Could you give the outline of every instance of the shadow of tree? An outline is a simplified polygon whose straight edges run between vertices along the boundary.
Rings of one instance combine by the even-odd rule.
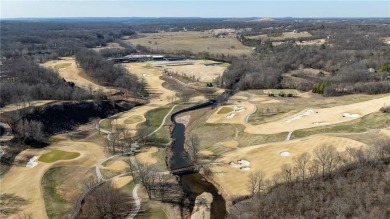
[[[25,199],[16,195],[7,193],[2,193],[4,194],[0,194],[0,215],[9,216],[7,215],[15,214],[21,211],[20,207],[21,208],[24,205],[28,204],[28,201]]]

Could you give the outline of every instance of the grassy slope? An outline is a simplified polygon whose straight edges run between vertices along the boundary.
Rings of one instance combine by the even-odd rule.
[[[75,200],[81,192],[82,186],[83,188],[83,183],[86,178],[91,177],[91,170],[86,168],[78,167],[56,167],[48,170],[42,178],[42,188],[45,205],[47,214],[50,219],[62,219],[64,215],[68,212],[73,208],[73,204]]]

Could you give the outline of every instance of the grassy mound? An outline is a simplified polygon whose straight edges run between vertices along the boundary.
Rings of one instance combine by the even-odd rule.
[[[131,116],[124,121],[125,124],[133,124],[138,123],[142,121],[143,121],[143,117],[139,115],[133,115],[135,116]]]
[[[216,113],[219,114],[226,114],[231,112],[234,110],[230,107],[223,107]]]
[[[80,156],[80,153],[76,152],[68,152],[60,150],[53,150],[51,151],[46,153],[40,156],[38,160],[42,162],[49,163],[51,163],[60,160],[68,160],[76,158]]]

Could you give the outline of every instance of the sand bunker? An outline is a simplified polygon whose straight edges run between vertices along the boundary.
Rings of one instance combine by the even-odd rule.
[[[229,161],[229,165],[236,168],[241,168],[246,167],[250,165],[250,162],[246,160],[238,160],[237,163],[233,162],[234,161],[230,162]]]
[[[285,157],[290,156],[290,152],[286,151],[282,151],[281,153],[280,151],[280,156]]]
[[[138,161],[145,164],[153,164],[157,163],[157,160],[151,155],[158,151],[158,148],[156,147],[150,147],[144,152],[142,152],[135,156],[137,160]]]
[[[125,177],[120,177],[115,179],[115,180],[111,181],[113,182],[111,183],[114,188],[118,188],[118,189],[123,187],[129,183],[133,180],[132,176],[123,176]]]
[[[31,158],[26,165],[27,168],[32,168],[38,165],[37,158],[38,160],[38,156],[35,156]]]
[[[231,113],[227,115],[226,118],[229,118],[227,119],[232,118],[236,115],[235,113]]]
[[[297,120],[301,119],[303,116],[307,116],[313,113],[314,111],[310,109],[309,109],[307,110],[306,110],[301,114],[296,115],[286,120],[287,123]]]
[[[353,118],[358,118],[361,116],[358,114],[354,114],[346,113],[342,113],[341,115],[342,117]]]
[[[241,112],[245,110],[246,109],[242,106],[235,106],[233,107],[235,112]]]

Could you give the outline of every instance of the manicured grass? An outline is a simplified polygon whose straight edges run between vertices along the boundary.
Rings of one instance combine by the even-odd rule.
[[[100,128],[106,130],[111,130],[112,128],[112,124],[110,119],[105,119],[103,120],[102,120],[100,124]]]
[[[231,112],[234,110],[230,107],[223,107],[216,113],[219,114],[226,114]]]
[[[294,131],[291,138],[300,138],[316,134],[323,133],[356,133],[368,131],[370,129],[376,129],[388,127],[390,126],[390,118],[389,114],[383,113],[377,112],[379,113],[373,113],[365,116],[359,119],[339,124],[321,127],[315,128],[306,129]]]
[[[54,67],[55,70],[58,70],[62,68],[65,68],[71,65],[71,63],[58,63],[60,64],[56,64]]]
[[[76,158],[80,156],[80,153],[76,152],[68,152],[60,150],[51,150],[51,151],[41,155],[38,160],[42,162],[49,163],[51,163],[60,160],[68,160]]]
[[[124,122],[126,124],[132,124],[140,122],[143,120],[143,117],[139,115],[133,115],[135,116],[131,116],[127,118]]]
[[[146,122],[145,124],[149,127],[154,128],[158,128],[160,125],[163,119],[169,111],[171,107],[167,107],[169,108],[160,108],[152,110],[146,113],[145,118],[146,118]]]

